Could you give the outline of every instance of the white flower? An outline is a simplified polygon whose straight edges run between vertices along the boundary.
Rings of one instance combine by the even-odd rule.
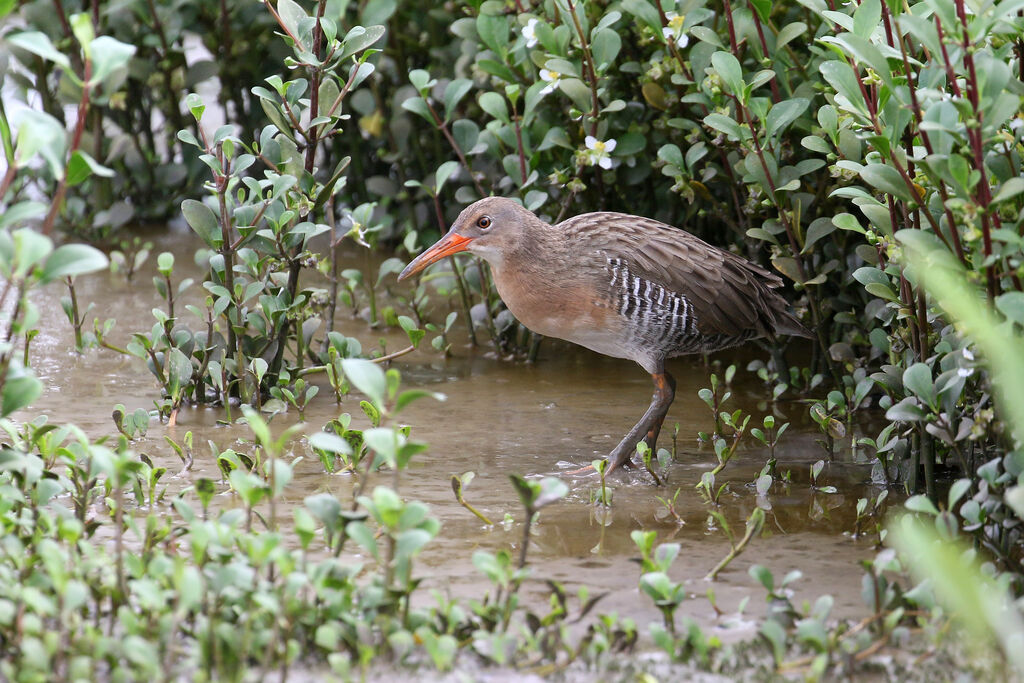
[[[526,42],[526,47],[531,48],[538,44],[538,40],[535,34],[535,28],[539,20],[536,18],[531,18],[522,30],[522,35]]]
[[[548,84],[541,91],[541,95],[547,94],[554,91],[558,86],[558,82],[561,77],[561,74],[547,69],[540,69],[540,78]]]
[[[680,15],[674,11],[666,12],[666,18],[668,21],[668,25],[664,27],[662,31],[664,40],[669,43],[674,41],[679,48],[685,48],[688,44],[689,40],[689,36],[684,32],[683,27],[685,20],[685,15]]]
[[[972,368],[962,367],[957,370],[958,376],[965,378],[971,376],[975,370]]]
[[[976,360],[972,351],[967,347],[962,348],[962,354],[964,358],[970,361]]]
[[[1018,115],[1018,116],[1011,120],[1009,124],[1009,128],[1013,131],[1015,131],[1023,127],[1024,127],[1024,118]]]
[[[585,156],[589,165],[597,165],[604,169],[610,169],[613,164],[610,154],[615,148],[617,143],[615,139],[610,139],[606,141],[601,141],[592,136],[587,135],[585,139],[585,143],[587,150]]]

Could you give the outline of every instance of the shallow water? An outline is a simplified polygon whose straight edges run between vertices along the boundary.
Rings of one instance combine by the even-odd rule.
[[[693,487],[716,462],[712,448],[699,444],[695,433],[712,429],[711,413],[696,393],[709,382],[702,359],[680,359],[669,363],[679,387],[659,446],[671,448],[672,424],[679,423],[677,462],[668,469],[666,486],[656,487],[647,474],[634,470],[609,477],[614,499],[611,510],[593,506],[589,499],[598,486],[597,477],[566,474],[606,454],[646,408],[652,389],[649,376],[631,362],[609,358],[547,339],[535,364],[502,360],[485,348],[474,349],[456,339],[451,359],[426,350],[396,360],[405,388],[422,387],[447,394],[445,403],[424,399],[401,414],[415,439],[431,445],[400,478],[401,495],[428,503],[443,525],[439,536],[421,555],[418,574],[425,577],[423,600],[432,588],[455,596],[482,598],[490,585],[470,562],[474,550],[519,549],[523,515],[507,475],[560,475],[571,490],[566,499],[542,510],[528,551],[534,578],[524,588],[527,595],[546,600],[545,578],[563,582],[572,594],[581,584],[604,597],[596,610],[631,617],[641,626],[661,618],[651,602],[638,591],[639,554],[629,535],[635,529],[656,530],[660,541],[680,542],[682,549],[669,575],[685,582],[693,597],[678,612],[726,632],[748,636],[754,626],[734,613],[741,601],[750,596],[748,612],[764,612],[764,591],[746,572],[753,563],[769,566],[778,582],[787,571],[799,568],[805,577],[795,585],[797,598],[812,600],[827,592],[835,597],[834,616],[863,616],[859,560],[873,555],[871,539],[852,539],[857,498],[878,493],[870,483],[870,468],[846,452],[827,465],[818,483],[837,486],[838,494],[815,493],[809,482],[810,465],[825,456],[804,403],[782,401],[774,407],[778,420],[793,422],[776,451],[779,472],[792,471],[792,484],[776,487],[760,502],[752,486],[769,453],[750,437],[717,480],[731,482],[720,507],[739,539],[747,517],[756,505],[769,508],[764,533],[712,583],[702,578],[730,549],[723,532],[707,524],[707,508]],[[22,419],[45,413],[51,422],[79,424],[91,437],[116,434],[110,414],[115,404],[152,409],[159,388],[141,361],[102,349],[74,354],[72,331],[57,302],[67,291],[57,286],[36,295],[41,332],[31,345],[33,366],[48,388]],[[150,282],[160,250],[177,254],[175,279],[201,276],[191,261],[195,244],[187,230],[175,229],[152,234],[153,254],[132,283],[109,273],[79,279],[79,305],[97,304],[90,317],[118,319],[112,342],[123,346],[132,330],[148,331],[154,323],[150,310],[162,303]],[[151,421],[149,433],[134,446],[172,473],[162,480],[172,494],[201,476],[220,478],[208,439],[222,450],[248,434],[244,427],[218,425],[223,409],[184,408],[174,428]],[[306,456],[278,509],[279,519],[291,518],[286,508],[315,493],[330,492],[349,501],[355,476],[324,473],[317,458],[297,443],[294,454]],[[759,352],[754,348],[716,357],[726,365],[735,359],[740,367],[728,408],[751,412],[756,425],[769,408],[762,403],[767,391],[743,366]],[[353,394],[338,408],[325,379],[320,378],[321,392],[305,414],[310,434],[341,412],[351,412],[355,427],[368,426]],[[340,309],[335,328],[362,341],[365,350],[384,337],[389,351],[404,346],[404,335],[376,330]],[[449,476],[469,471],[477,473],[464,497],[498,525],[488,528],[454,500]],[[190,429],[195,435],[196,466],[186,474],[163,436],[180,441]],[[686,524],[678,526],[655,497],[671,497],[680,488],[676,509]],[[271,425],[278,431],[298,418],[294,413],[278,415]],[[718,616],[704,594],[713,589],[722,616]],[[365,266],[365,252],[352,251],[353,267]],[[203,292],[196,284],[185,298],[196,302]],[[218,496],[218,505],[231,505],[230,496]],[[507,512],[515,521],[500,524]],[[391,484],[390,472],[379,481]]]

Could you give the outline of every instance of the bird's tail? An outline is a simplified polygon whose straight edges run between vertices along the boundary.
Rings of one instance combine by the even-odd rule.
[[[786,310],[777,310],[774,322],[774,333],[777,334],[814,338],[815,335],[794,315]]]

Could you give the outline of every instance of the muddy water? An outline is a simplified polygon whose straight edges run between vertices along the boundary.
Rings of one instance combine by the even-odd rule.
[[[405,388],[422,387],[447,394],[446,402],[420,401],[403,414],[415,438],[431,446],[400,479],[401,495],[427,502],[443,524],[440,535],[423,553],[419,566],[425,587],[460,597],[482,597],[489,586],[470,562],[474,550],[519,549],[523,516],[507,475],[560,475],[571,489],[567,499],[542,510],[529,550],[535,579],[526,590],[540,602],[546,592],[542,579],[562,580],[571,591],[582,585],[605,595],[598,610],[631,617],[641,625],[661,618],[649,600],[638,592],[639,567],[631,530],[657,530],[659,541],[679,542],[683,548],[669,575],[686,583],[692,597],[679,611],[725,632],[747,635],[754,626],[734,614],[744,597],[751,597],[748,613],[764,611],[764,592],[746,572],[754,562],[768,566],[779,580],[788,571],[799,568],[805,577],[795,585],[797,598],[812,600],[825,592],[836,597],[835,615],[863,616],[858,560],[873,555],[871,540],[851,539],[857,498],[878,493],[869,483],[870,467],[844,452],[826,467],[818,483],[837,486],[838,494],[815,493],[808,482],[810,465],[824,456],[804,403],[784,402],[774,407],[778,420],[793,422],[777,450],[779,472],[792,471],[792,484],[775,486],[767,499],[758,501],[752,484],[768,457],[767,450],[748,438],[718,480],[731,482],[720,506],[738,538],[754,505],[769,508],[764,533],[712,583],[702,578],[730,549],[723,532],[708,524],[707,508],[693,487],[716,462],[712,449],[699,443],[695,433],[712,429],[711,413],[696,394],[707,383],[707,370],[699,359],[679,359],[669,366],[678,382],[677,397],[668,417],[660,446],[671,447],[672,424],[679,423],[677,463],[669,468],[666,486],[655,487],[648,476],[634,471],[610,477],[614,506],[606,510],[589,503],[599,485],[593,476],[571,476],[566,473],[606,454],[645,409],[652,390],[649,377],[635,365],[547,339],[536,364],[506,361],[457,341],[448,360],[426,350],[398,360]],[[40,334],[32,344],[32,364],[48,388],[23,418],[44,413],[52,423],[75,422],[93,437],[115,434],[110,414],[115,404],[152,409],[159,387],[140,361],[101,349],[75,355],[71,330],[57,302],[65,292],[56,287],[35,297],[41,313]],[[90,317],[118,319],[112,341],[123,346],[132,331],[152,328],[151,308],[162,305],[151,284],[157,253],[166,249],[177,254],[175,278],[202,276],[192,263],[193,241],[184,229],[153,233],[153,255],[132,283],[109,273],[80,279],[79,304],[97,304]],[[201,476],[220,477],[207,440],[224,450],[248,434],[244,428],[216,424],[225,417],[222,409],[183,408],[175,428],[151,422],[150,431],[134,445],[171,473],[164,480],[172,494]],[[305,456],[285,497],[284,508],[318,492],[330,492],[350,501],[355,476],[324,473],[318,461],[298,443],[293,455]],[[352,412],[355,426],[366,426],[355,395],[338,408],[324,380],[320,394],[305,414],[310,433],[341,412]],[[740,370],[729,409],[744,408],[757,424],[769,408],[761,403],[766,392],[752,375]],[[364,321],[340,310],[335,327],[371,348],[383,337],[391,350],[404,346],[402,335],[371,330]],[[478,475],[464,495],[497,525],[488,528],[454,501],[449,476],[468,471]],[[196,466],[186,474],[163,436],[181,441],[187,431],[195,432]],[[670,498],[679,488],[676,509],[685,524],[676,524],[656,497]],[[744,366],[756,349],[719,357]],[[282,429],[298,417],[292,413],[275,417],[273,429]],[[724,616],[718,618],[705,596],[711,589]],[[352,251],[353,267],[365,267],[365,252]],[[196,284],[185,298],[199,301],[203,292]],[[218,496],[219,505],[232,505],[230,496]],[[501,524],[507,512],[515,521]]]

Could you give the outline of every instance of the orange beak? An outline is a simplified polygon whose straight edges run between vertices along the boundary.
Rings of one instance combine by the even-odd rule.
[[[461,252],[466,251],[473,238],[468,238],[454,232],[450,232],[408,264],[398,277],[399,282],[423,270],[428,266],[445,257]]]

